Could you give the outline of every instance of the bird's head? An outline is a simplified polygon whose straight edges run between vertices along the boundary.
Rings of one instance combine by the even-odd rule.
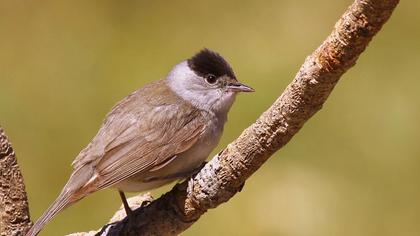
[[[169,85],[173,91],[187,101],[191,103],[198,108],[215,112],[227,112],[233,103],[236,95],[240,92],[254,92],[252,88],[239,82],[236,77],[229,63],[219,54],[208,49],[203,49],[192,57],[178,64],[172,69],[167,78]]]

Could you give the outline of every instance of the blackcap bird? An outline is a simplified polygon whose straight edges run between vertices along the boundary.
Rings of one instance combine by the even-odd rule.
[[[239,92],[253,92],[254,90],[238,81],[232,69],[225,59],[217,53],[210,50],[204,49],[189,59],[177,64],[169,73],[166,78],[144,86],[126,97],[116,105],[106,117],[101,128],[91,142],[81,151],[72,164],[74,170],[59,196],[38,220],[26,235],[31,236],[37,235],[44,225],[48,222],[60,211],[90,194],[99,190],[111,187],[118,189],[128,216],[131,211],[124,196],[124,192],[138,192],[155,188],[175,180],[187,177],[202,164],[219,142],[227,116],[229,110]]]

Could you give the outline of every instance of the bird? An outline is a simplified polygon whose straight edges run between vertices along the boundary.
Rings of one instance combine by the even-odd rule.
[[[81,151],[72,163],[73,171],[58,197],[36,222],[25,236],[36,236],[49,221],[64,209],[94,192],[108,188],[117,189],[128,217],[132,212],[126,200],[124,192],[140,192],[156,188],[171,182],[188,177],[201,166],[218,143],[222,135],[229,111],[235,100],[236,95],[241,92],[254,92],[252,88],[238,81],[230,64],[218,53],[205,47],[188,59],[182,61],[174,66],[165,78],[146,85],[130,94],[115,105],[106,116],[101,127],[90,143]]]

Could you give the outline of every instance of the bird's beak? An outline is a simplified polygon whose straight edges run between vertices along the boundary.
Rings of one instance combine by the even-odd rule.
[[[244,84],[243,84],[238,81],[232,81],[227,84],[227,90],[234,92],[253,92],[256,91],[252,88]]]

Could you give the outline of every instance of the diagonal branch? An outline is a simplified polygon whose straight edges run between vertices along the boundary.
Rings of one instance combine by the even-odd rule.
[[[282,147],[298,132],[305,122],[321,108],[343,73],[353,66],[359,56],[365,49],[372,38],[381,28],[391,15],[399,0],[355,0],[335,25],[334,29],[322,45],[307,58],[294,79],[271,107],[260,116],[256,122],[249,127],[234,141],[208,163],[193,177],[182,183],[176,185],[172,190],[146,206],[137,208],[129,222],[119,211],[113,220],[121,220],[103,227],[100,232],[78,233],[74,235],[176,235],[186,230],[204,214],[208,209],[215,208],[228,200],[240,191],[247,178],[251,176],[271,155]],[[1,235],[22,235],[30,225],[29,216],[23,180],[18,168],[14,153],[0,128],[0,162],[1,166],[0,185],[0,229]],[[143,200],[151,200],[149,196],[143,195],[131,200],[139,200],[135,205],[140,207]]]
[[[2,128],[0,126],[0,236],[12,236],[23,235],[22,232],[26,232],[31,227],[32,223],[30,222],[28,205],[23,178],[18,165],[15,153]]]
[[[271,155],[282,147],[299,131],[306,121],[320,109],[342,75],[355,64],[359,56],[365,49],[372,38],[389,18],[399,0],[356,0],[340,18],[332,32],[319,48],[314,51],[305,61],[294,79],[270,108],[261,115],[257,121],[248,128],[233,142],[214,158],[194,177],[176,186],[169,192],[145,207],[137,209],[130,222],[126,219],[105,227],[97,235],[176,235],[187,229],[209,209],[214,208],[228,200],[240,191],[246,179],[252,175]]]

